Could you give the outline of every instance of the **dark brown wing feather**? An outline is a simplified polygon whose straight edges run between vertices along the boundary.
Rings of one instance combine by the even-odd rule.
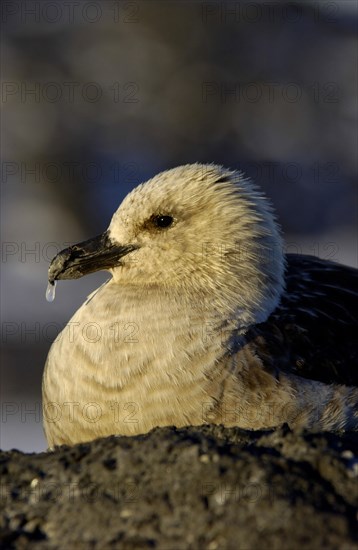
[[[256,352],[262,359],[267,368],[278,369],[304,377],[328,383],[337,383],[358,386],[358,347],[357,343],[358,327],[358,270],[314,257],[293,254],[287,255],[286,288],[280,304],[266,322],[256,326],[247,334],[248,342],[254,346]]]

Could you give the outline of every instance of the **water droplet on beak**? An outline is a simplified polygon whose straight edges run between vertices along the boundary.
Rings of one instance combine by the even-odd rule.
[[[49,302],[53,302],[55,298],[55,293],[57,281],[52,282],[54,283],[49,282],[47,286],[46,293],[46,300]]]

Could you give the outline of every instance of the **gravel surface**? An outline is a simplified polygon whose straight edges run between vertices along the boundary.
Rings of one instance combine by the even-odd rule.
[[[170,550],[193,549],[221,550],[258,549],[353,549],[358,548],[357,521],[358,482],[358,434],[296,434],[285,428],[270,432],[254,432],[210,426],[183,429],[159,428],[145,435],[134,437],[112,437],[70,447],[59,447],[53,453],[27,454],[16,451],[0,453],[1,488],[0,547],[12,549],[44,548],[143,549],[156,548]]]

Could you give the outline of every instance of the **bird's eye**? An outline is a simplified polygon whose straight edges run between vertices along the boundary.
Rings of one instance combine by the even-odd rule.
[[[167,228],[171,226],[174,220],[172,216],[168,215],[157,215],[153,217],[153,222],[156,227],[161,228]]]

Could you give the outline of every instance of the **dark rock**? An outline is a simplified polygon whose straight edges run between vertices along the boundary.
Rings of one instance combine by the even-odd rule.
[[[1,489],[0,548],[98,548],[145,549],[156,548],[169,550],[192,549],[222,550],[227,549],[326,548],[358,548],[356,513],[358,497],[358,434],[296,434],[285,428],[271,432],[250,432],[238,429],[206,426],[184,429],[164,428],[155,430],[148,434],[131,438],[112,437],[70,447],[59,447],[53,453],[25,454],[15,451],[0,454]]]

